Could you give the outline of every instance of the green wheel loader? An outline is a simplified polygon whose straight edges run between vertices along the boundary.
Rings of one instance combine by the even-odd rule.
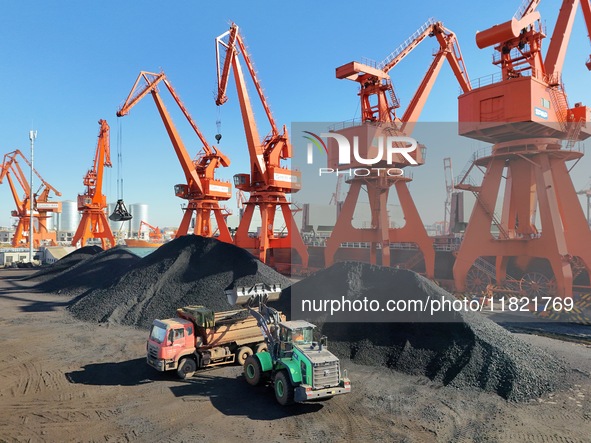
[[[350,393],[351,387],[346,372],[342,373],[339,359],[328,350],[326,337],[322,336],[318,342],[314,340],[315,325],[302,320],[282,321],[278,311],[266,304],[278,300],[282,289],[277,285],[268,286],[260,284],[249,288],[239,287],[226,291],[229,302],[235,305],[245,306],[256,319],[267,345],[268,352],[260,352],[248,357],[244,364],[244,375],[247,382],[254,386],[264,383],[271,382],[274,388],[276,399],[282,405],[313,400],[329,399],[336,395]]]

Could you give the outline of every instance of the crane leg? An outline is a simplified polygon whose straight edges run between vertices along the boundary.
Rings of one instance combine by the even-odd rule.
[[[591,244],[591,232],[579,202],[565,163],[569,158],[569,152],[563,151],[551,152],[540,150],[528,156],[529,161],[522,161],[523,157],[516,154],[494,154],[486,166],[485,175],[460,248],[453,269],[456,290],[463,291],[468,270],[478,256],[493,256],[496,261],[496,279],[498,284],[507,278],[507,265],[512,258],[526,264],[535,263],[532,258],[543,258],[549,264],[556,282],[556,296],[571,297],[573,293],[573,263],[575,257],[579,257],[588,273],[591,263],[591,252],[585,245]],[[508,216],[504,215],[499,234],[494,237],[491,233],[491,225],[494,219],[491,208],[495,207],[505,166],[510,168],[512,180],[504,184],[512,188],[504,194],[503,208],[513,208]],[[538,206],[541,225],[541,236],[529,219],[531,200],[529,189],[533,190]],[[517,226],[513,213],[527,214],[521,216]]]
[[[177,238],[181,236],[187,235],[190,225],[191,220],[193,215],[193,209],[187,208],[185,208],[183,217],[176,234],[174,238]]]
[[[287,228],[287,236],[280,239],[282,243],[282,247],[286,247],[296,251],[299,256],[301,266],[304,268],[308,267],[309,256],[307,248],[298,230],[290,207],[290,203],[285,199],[280,205],[284,221]],[[291,261],[291,265],[296,264],[292,256]]]
[[[218,203],[216,202],[213,210],[216,221],[218,228],[219,233],[218,240],[228,243],[232,243],[232,238],[229,229],[222,213],[222,209],[220,208]]]
[[[245,203],[245,209],[234,237],[234,243],[235,245],[248,250],[252,253],[256,255],[258,250],[258,238],[253,238],[249,237],[249,231],[255,207],[255,203],[248,200],[250,201]]]
[[[353,229],[351,225],[356,204],[358,200],[362,182],[358,180],[354,180],[351,184],[340,213],[337,219],[333,230],[330,237],[326,242],[325,255],[325,267],[330,267],[334,263],[336,254],[341,244],[349,239]]]
[[[72,239],[72,246],[77,246],[80,241],[80,247],[84,247],[89,239],[95,238],[101,240],[102,249],[107,249],[116,245],[116,241],[109,225],[106,214],[101,209],[90,209],[83,212],[81,220],[75,233]]]
[[[433,247],[433,239],[428,236],[423,223],[411,195],[406,181],[396,181],[395,186],[403,213],[405,220],[405,224],[403,228],[390,230],[391,235],[390,242],[395,238],[399,238],[401,242],[411,242],[416,244],[423,255],[425,266],[425,273],[428,278],[434,278],[435,258],[435,251]]]

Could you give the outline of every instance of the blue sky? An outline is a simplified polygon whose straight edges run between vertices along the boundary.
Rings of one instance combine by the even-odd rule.
[[[93,161],[99,119],[106,118],[111,127],[111,143],[114,168],[108,173],[105,188],[109,201],[117,199],[115,153],[119,143],[123,154],[124,199],[128,204],[142,202],[150,205],[150,224],[173,227],[181,221],[180,200],[173,195],[173,184],[182,183],[184,176],[153,103],[149,96],[137,105],[128,116],[118,120],[115,113],[128,94],[140,70],[164,71],[211,144],[215,142],[216,119],[221,117],[223,138],[219,147],[232,159],[232,165],[217,175],[228,180],[236,173],[247,172],[248,158],[235,91],[230,83],[229,102],[218,111],[212,98],[216,83],[214,38],[228,29],[229,21],[236,21],[245,37],[278,124],[306,121],[343,121],[359,116],[356,84],[333,77],[336,66],[365,57],[381,61],[432,15],[457,34],[471,79],[497,72],[491,61],[492,49],[478,50],[474,42],[474,33],[511,18],[520,2],[429,1],[410,3],[377,1],[370,4],[335,2],[241,2],[154,1],[128,2],[106,0],[101,2],[29,1],[0,3],[0,76],[3,88],[0,103],[0,153],[20,149],[29,156],[28,131],[36,128],[35,165],[44,178],[62,192],[63,200],[74,200],[83,189],[82,178]],[[427,224],[442,218],[444,184],[442,158],[451,156],[458,173],[470,155],[470,148],[452,149],[431,149],[426,166],[414,169],[417,206]],[[582,16],[579,11],[563,76],[571,102],[591,103],[588,72],[583,65],[591,51]],[[425,122],[454,122],[457,117],[457,97],[459,89],[450,69],[445,65],[420,119]],[[428,66],[436,42],[427,41],[390,73],[404,109]],[[201,146],[174,108],[171,98],[162,92],[192,156]],[[7,184],[0,185],[0,225],[8,226],[13,203]],[[573,171],[577,190],[588,184],[589,158],[585,158]],[[558,10],[556,2],[543,2],[539,9],[550,32]],[[268,131],[262,110],[256,107],[261,136]],[[294,140],[294,148],[305,146]],[[227,205],[235,210],[234,201]]]

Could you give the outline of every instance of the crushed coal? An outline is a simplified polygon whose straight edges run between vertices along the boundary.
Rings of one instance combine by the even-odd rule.
[[[55,277],[38,284],[37,288],[47,292],[55,292],[66,295],[79,295],[89,290],[107,287],[112,284],[133,265],[141,260],[138,256],[123,247],[117,246],[117,247],[109,249],[88,257],[84,260],[60,273]]]
[[[33,280],[41,282],[52,279],[58,276],[62,273],[70,270],[92,256],[103,252],[102,248],[98,246],[84,246],[86,247],[79,248],[68,254],[59,260],[47,266],[45,266],[27,278],[27,280]]]
[[[342,358],[349,358],[356,363],[375,366],[382,366],[413,375],[422,375],[448,386],[460,388],[475,388],[495,393],[508,400],[522,401],[538,397],[559,387],[566,372],[561,362],[544,351],[521,340],[479,313],[456,312],[451,322],[448,315],[426,312],[408,316],[408,321],[390,322],[333,322],[326,316],[312,319],[322,334],[328,337],[330,350]],[[281,299],[274,306],[290,315],[293,300],[312,297],[355,300],[366,298],[380,301],[382,307],[390,299],[425,300],[432,298],[455,300],[453,296],[429,280],[411,271],[374,266],[363,263],[344,262],[338,263],[284,289]],[[306,318],[294,313],[298,318]]]
[[[198,304],[206,306],[217,311],[236,308],[228,303],[224,290],[239,285],[250,286],[258,283],[273,284],[281,284],[283,288],[291,284],[290,280],[261,262],[247,251],[236,246],[210,238],[190,235],[180,237],[165,244],[127,269],[112,285],[89,290],[67,308],[73,315],[83,320],[97,322],[109,322],[146,328],[150,326],[154,319],[173,317],[179,307]]]
[[[429,280],[411,271],[350,262],[338,263],[290,286],[291,281],[256,259],[246,250],[212,239],[189,235],[181,237],[162,246],[144,258],[127,259],[128,267],[114,268],[118,260],[125,260],[123,251],[111,250],[86,259],[56,279],[43,282],[48,285],[61,285],[63,290],[87,290],[67,307],[75,317],[91,322],[109,322],[147,328],[154,319],[174,316],[177,308],[199,303],[218,311],[235,308],[227,302],[224,290],[239,285],[249,286],[257,283],[280,284],[285,288],[280,300],[274,304],[291,318],[305,318],[292,311],[292,299],[316,296],[327,299],[359,300],[365,297],[382,302],[393,299],[421,300],[436,299],[454,301],[454,297]],[[446,314],[425,312],[408,315],[396,322],[346,321],[346,317],[329,319],[327,315],[311,319],[329,340],[329,349],[342,358],[348,358],[359,364],[384,367],[410,374],[425,376],[444,385],[457,388],[475,388],[494,393],[510,401],[524,401],[560,388],[566,371],[560,361],[542,350],[525,342],[480,314],[461,312]],[[85,272],[70,274],[76,270]]]

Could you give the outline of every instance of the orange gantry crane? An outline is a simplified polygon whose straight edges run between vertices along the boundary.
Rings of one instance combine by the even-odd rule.
[[[501,75],[473,81],[473,89],[459,97],[460,135],[493,144],[491,151],[473,162],[471,169],[478,168],[484,172],[482,182],[476,186],[468,182],[469,170],[455,188],[473,191],[477,198],[453,270],[457,290],[470,290],[473,282],[482,282],[482,272],[486,270],[485,257],[493,257],[488,273],[493,283],[507,290],[532,296],[545,295],[572,296],[574,279],[591,269],[591,233],[572,183],[566,161],[578,161],[584,155],[578,148],[578,142],[591,136],[590,109],[580,103],[570,106],[562,83],[561,72],[579,0],[563,0],[545,58],[542,53],[542,43],[545,33],[537,7],[540,0],[525,0],[513,19],[476,34],[478,48],[494,47],[493,63],[501,68]],[[591,34],[591,5],[589,0],[581,0],[587,31]],[[503,208],[499,218],[495,212],[495,206]]]
[[[185,175],[187,183],[174,185],[175,195],[188,201],[181,223],[175,236],[187,235],[194,212],[195,220],[194,234],[206,237],[212,237],[216,232],[219,240],[230,243],[232,239],[219,202],[231,199],[231,186],[228,182],[215,179],[215,170],[221,166],[226,167],[230,165],[230,160],[218,149],[208,143],[163,72],[157,73],[141,71],[132,89],[125,102],[117,113],[118,117],[124,116],[144,97],[148,94],[152,95]],[[158,89],[160,83],[164,84],[190,124],[203,145],[202,150],[195,160],[191,159],[184,144],[160,95]],[[217,230],[212,229],[211,222],[212,212],[217,222]]]
[[[335,132],[348,137],[358,135],[360,139],[371,140],[378,135],[389,135],[410,136],[445,60],[449,63],[463,91],[470,91],[469,80],[458,43],[454,33],[445,28],[441,22],[430,19],[382,62],[377,67],[352,61],[336,69],[336,78],[347,79],[360,83],[359,95],[361,102],[361,123]],[[435,253],[432,239],[428,236],[408,188],[411,178],[404,175],[389,176],[383,171],[375,175],[360,177],[354,176],[349,179],[350,187],[325,250],[325,265],[329,266],[334,262],[336,253],[343,242],[365,242],[370,244],[370,263],[376,264],[377,252],[381,248],[381,265],[391,266],[390,243],[413,243],[417,245],[424,260],[426,276],[433,278],[434,274]],[[440,47],[401,119],[395,114],[400,105],[389,75],[390,71],[428,37],[435,37]],[[362,186],[367,190],[371,211],[371,228],[356,228],[351,224]],[[391,229],[387,206],[388,197],[391,186],[396,191],[405,220],[405,226]],[[341,171],[367,167],[361,163],[341,164],[332,159],[334,150],[329,139],[328,167]],[[387,164],[385,157],[372,166],[376,171],[409,166],[409,160],[399,155],[393,164]],[[417,164],[424,164],[422,149],[418,149],[410,154]]]
[[[234,244],[256,253],[262,262],[274,263],[274,250],[297,251],[301,266],[308,267],[308,252],[294,221],[287,195],[298,191],[301,187],[301,173],[282,166],[281,161],[292,157],[292,148],[285,125],[280,133],[271,111],[250,57],[236,24],[232,24],[230,30],[216,38],[216,48],[218,89],[216,100],[218,106],[224,104],[227,100],[226,92],[230,73],[233,70],[250,159],[251,169],[250,174],[238,174],[234,176],[235,187],[240,191],[250,193],[245,209],[234,237]],[[271,128],[271,132],[265,138],[260,138],[240,61],[238,56],[241,55],[251,77]],[[256,207],[261,215],[261,228],[258,237],[249,236],[249,230]],[[275,233],[275,214],[279,206],[287,229],[285,234]],[[292,256],[291,263],[297,263]]]
[[[43,243],[51,245],[56,245],[56,232],[47,230],[48,221],[51,217],[50,213],[61,213],[61,202],[55,202],[49,201],[50,193],[61,197],[61,193],[43,179],[34,168],[33,171],[40,181],[40,186],[33,196],[33,214],[30,214],[30,194],[31,188],[18,161],[19,156],[30,168],[31,164],[19,149],[5,154],[0,171],[0,185],[6,177],[17,208],[10,213],[18,219],[12,242],[13,247],[28,247],[31,218],[33,218],[33,246],[38,247]],[[16,186],[15,178],[21,188],[23,198],[19,197],[19,192]]]
[[[72,246],[85,246],[89,239],[100,239],[103,249],[114,247],[116,242],[108,221],[106,213],[107,204],[106,197],[102,192],[102,188],[104,175],[104,168],[112,166],[110,158],[110,129],[108,123],[102,119],[98,122],[100,126],[94,160],[93,166],[86,174],[83,179],[83,183],[86,188],[83,194],[79,194],[77,200],[78,209],[81,213],[81,219],[71,242]]]

